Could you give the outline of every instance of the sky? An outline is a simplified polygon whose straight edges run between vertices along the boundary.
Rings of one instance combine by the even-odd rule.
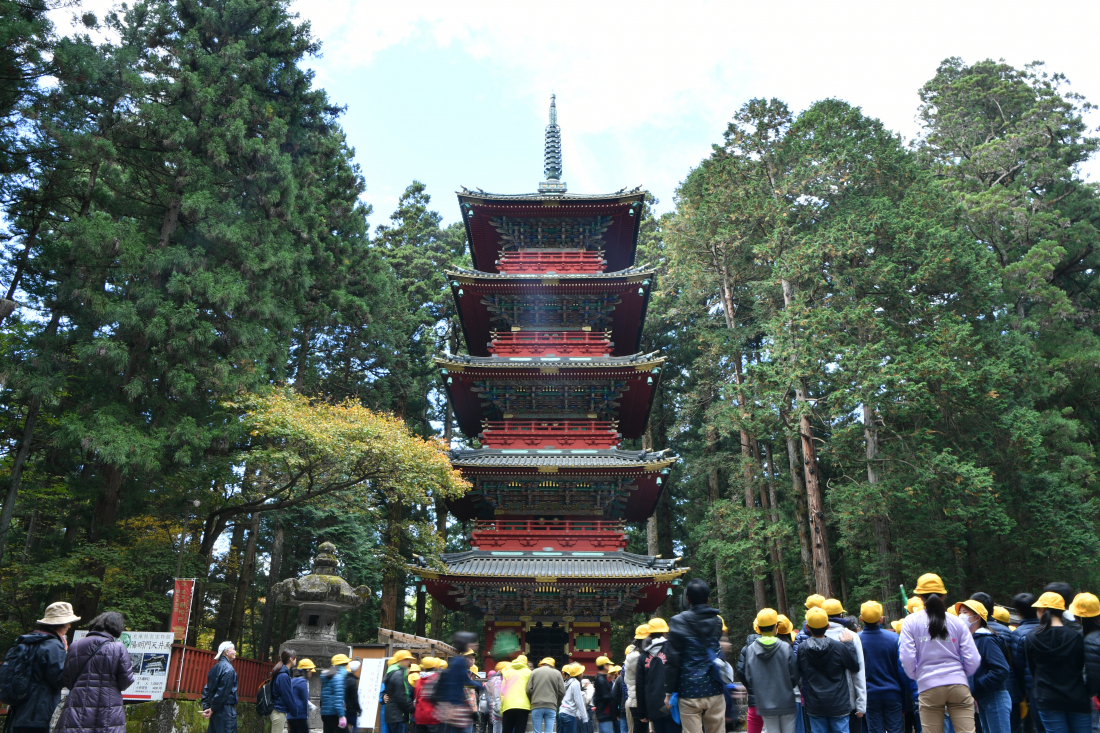
[[[332,101],[347,108],[342,122],[368,186],[364,199],[374,207],[373,225],[385,222],[405,187],[415,179],[423,182],[446,223],[460,218],[454,192],[461,186],[502,193],[531,192],[542,178],[542,144],[550,93],[556,93],[566,181],[572,193],[603,193],[643,184],[660,199],[659,211],[672,209],[676,185],[709,153],[737,109],[752,97],[779,97],[797,111],[832,96],[855,104],[909,141],[917,135],[918,90],[945,57],[958,56],[969,62],[1000,57],[1017,67],[1038,60],[1069,78],[1071,89],[1100,104],[1100,66],[1095,39],[1100,23],[1100,2],[1071,0],[1044,5],[1006,0],[902,3],[872,2],[754,2],[559,0],[552,2],[295,0],[293,6],[323,44],[321,56],[308,62]],[[1081,173],[1100,181],[1100,165],[1092,160]],[[1100,126],[1100,114],[1089,115],[1089,125]],[[107,7],[103,0],[89,0],[87,7]]]

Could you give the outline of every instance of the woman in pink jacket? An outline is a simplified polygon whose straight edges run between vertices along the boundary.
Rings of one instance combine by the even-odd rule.
[[[932,573],[920,576],[914,593],[924,601],[924,608],[909,615],[902,624],[900,647],[901,662],[908,676],[917,682],[920,720],[924,733],[943,733],[945,709],[949,715],[956,733],[975,733],[974,702],[968,684],[968,677],[976,672],[982,661],[966,625],[958,617],[946,614],[946,590],[940,577]]]

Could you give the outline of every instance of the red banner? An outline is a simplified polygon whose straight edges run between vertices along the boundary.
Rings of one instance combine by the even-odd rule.
[[[185,640],[188,628],[195,581],[191,579],[176,579],[173,600],[171,627],[177,641]]]

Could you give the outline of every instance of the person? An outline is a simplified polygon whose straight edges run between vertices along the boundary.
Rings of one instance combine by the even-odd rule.
[[[609,671],[608,679],[612,682],[612,697],[614,701],[614,709],[615,713],[614,726],[614,733],[623,733],[623,706],[626,700],[625,689],[621,673],[623,668],[618,665],[613,665]]]
[[[856,633],[857,627],[854,618],[848,617],[840,601],[834,598],[829,598],[821,606],[831,621],[826,633],[828,637],[839,640],[843,637],[850,640],[855,650],[858,663],[858,670],[849,673],[849,691],[851,698],[851,711],[850,730],[861,731],[867,703],[867,691],[864,656],[861,639]]]
[[[289,733],[308,733],[309,729],[308,719],[310,706],[308,681],[312,676],[316,668],[314,663],[309,658],[303,658],[296,663],[296,674],[291,680],[291,688],[287,708],[287,725]]]
[[[414,656],[407,650],[397,650],[390,659],[383,681],[384,701],[385,705],[383,717],[389,733],[406,733],[410,715],[414,712],[414,705],[410,694],[411,690],[407,680],[407,669],[412,663]]]
[[[882,628],[883,606],[875,601],[868,601],[861,605],[860,616],[865,628],[858,634],[864,655],[864,665],[867,694],[866,711],[866,725],[869,733],[903,733],[904,711],[909,685],[900,664],[899,647],[900,640],[897,634]]]
[[[697,578],[687,583],[682,600],[684,610],[670,621],[666,647],[665,704],[669,704],[674,693],[679,697],[678,703],[683,729],[689,733],[723,733],[725,725],[725,688],[719,677],[710,671],[715,668],[713,660],[723,660],[719,642],[722,626],[717,610],[708,605],[710,590],[706,582]]]
[[[356,675],[362,664],[360,659],[356,658],[350,661],[347,666],[347,676],[345,682],[345,716],[347,720],[347,728],[354,733],[355,728],[359,726],[359,717],[362,711],[360,702],[358,685],[359,679]]]
[[[448,733],[472,733],[477,707],[476,697],[483,689],[483,683],[470,675],[471,661],[476,653],[478,637],[475,633],[467,631],[458,631],[452,638],[452,645],[458,653],[447,661],[439,675],[433,697],[436,708],[436,716]]]
[[[79,733],[83,731],[98,733],[125,733],[126,719],[123,706],[122,692],[134,683],[130,656],[125,646],[117,641],[126,627],[124,619],[119,612],[105,612],[90,622],[88,635],[72,644],[69,649],[62,677],[62,685],[70,691],[58,723],[58,733]]]
[[[1090,699],[1100,696],[1100,601],[1095,594],[1081,593],[1074,598],[1070,610],[1082,627],[1083,645],[1085,664],[1086,696]],[[1098,711],[1093,710],[1093,731],[1098,730]]]
[[[338,733],[339,729],[347,728],[347,721],[345,703],[347,672],[347,665],[351,660],[344,653],[334,655],[331,659],[331,667],[322,671],[321,676],[320,711],[324,733]]]
[[[1013,599],[1013,606],[1021,619],[1010,640],[1012,652],[1013,672],[1016,686],[1019,690],[1021,701],[1019,729],[1043,733],[1042,723],[1038,718],[1034,699],[1033,682],[1030,670],[1023,655],[1024,639],[1031,633],[1037,630],[1039,622],[1037,611],[1033,606],[1037,599],[1032,593],[1019,593]]]
[[[641,656],[641,648],[649,635],[649,628],[647,624],[640,624],[635,631],[634,644],[629,648],[623,663],[624,670],[623,675],[627,693],[627,698],[625,706],[625,717],[627,725],[627,733],[634,733],[634,722],[637,716],[637,669],[638,661]]]
[[[1002,608],[995,605],[990,594],[980,591],[972,594],[969,599],[978,602],[986,609],[985,627],[991,634],[991,640],[998,642],[1010,672],[1005,682],[1005,690],[1009,697],[1009,716],[1010,726],[1015,727],[1016,720],[1013,714],[1021,700],[1020,691],[1017,686],[1015,676],[1012,672],[1013,663],[1012,646],[1011,638],[1012,632],[1008,625],[998,617],[997,609]],[[978,719],[984,731],[984,722],[980,705]],[[981,651],[980,639],[975,635],[975,641]],[[979,696],[971,687],[976,698]],[[982,653],[983,661],[986,654]]]
[[[556,669],[556,663],[553,657],[546,657],[540,661],[538,666],[529,676],[526,686],[526,692],[531,703],[534,733],[552,733],[559,708],[565,695],[565,686],[562,676]]]
[[[637,707],[636,714],[639,722],[652,726],[654,733],[680,733],[681,724],[673,719],[670,708],[665,702],[665,663],[667,659],[665,649],[667,642],[668,624],[663,618],[653,618],[647,624],[649,632],[637,664],[636,677],[637,695],[636,699]],[[643,726],[641,730],[645,733],[647,726]]]
[[[235,647],[231,641],[222,641],[215,655],[215,663],[208,673],[207,683],[201,695],[200,704],[203,717],[209,721],[208,732],[213,733],[236,733],[237,725],[236,706],[238,702],[237,689],[238,677],[232,663],[237,655]]]
[[[851,633],[845,629],[838,639],[826,635],[831,623],[826,612],[821,607],[814,607],[807,610],[805,626],[810,635],[801,644],[796,655],[798,672],[802,685],[802,702],[809,718],[810,729],[814,733],[848,733],[852,701],[850,689],[851,673],[859,670],[859,664]]]
[[[808,596],[805,602],[805,607],[807,611],[813,608],[820,608],[826,600],[824,596],[815,593]],[[805,623],[796,635],[793,646],[796,654],[799,646],[804,641],[810,637],[809,630]]]
[[[746,653],[750,647],[761,635],[756,621],[754,620],[753,633],[747,635],[745,644],[739,652],[735,673],[735,678],[745,686],[747,707],[746,712],[746,733],[761,733],[763,726],[763,721],[757,710],[754,692],[746,678],[745,671]]]
[[[595,662],[597,669],[597,675],[593,684],[594,688],[593,703],[599,733],[616,733],[614,728],[617,706],[617,702],[612,694],[613,680],[608,679],[613,664],[607,656],[599,656]]]
[[[508,662],[502,661],[497,663],[493,671],[488,675],[486,683],[486,694],[492,727],[492,733],[502,733],[502,710],[501,687],[503,679],[502,674],[504,669],[508,666]]]
[[[997,636],[988,626],[988,611],[985,605],[976,600],[972,599],[954,604],[959,617],[966,625],[973,638],[981,660],[979,668],[970,678],[970,688],[976,702],[982,733],[1010,733],[1012,702],[1006,685],[1010,672],[1005,650]]]
[[[292,671],[296,664],[296,653],[291,649],[283,649],[280,654],[280,662],[275,665],[271,673],[271,685],[273,697],[273,710],[269,717],[271,721],[271,733],[285,733],[292,677]]]
[[[581,725],[587,725],[587,707],[579,678],[584,673],[584,665],[577,663],[564,665],[563,670],[567,675],[567,679],[564,684],[564,692],[557,716],[558,733],[581,733]]]
[[[582,682],[582,688],[584,692],[586,706],[588,717],[588,724],[587,722],[588,733],[595,733],[595,712],[593,704],[595,689],[590,679],[585,678]]]
[[[1033,605],[1042,612],[1037,629],[1024,638],[1024,655],[1034,681],[1034,697],[1038,717],[1047,733],[1088,733],[1091,727],[1091,704],[1088,696],[1083,672],[1085,663],[1084,640],[1080,630],[1062,621],[1065,605],[1064,596],[1055,591],[1046,591]]]
[[[1064,625],[1075,625],[1079,631],[1080,629],[1070,610],[1075,595],[1070,584],[1063,582],[1052,582],[1045,585],[1043,589],[1043,593],[1054,593],[1059,595],[1063,598],[1063,602],[1065,606],[1062,619]]]
[[[421,657],[419,678],[413,683],[412,697],[414,705],[413,722],[416,726],[419,733],[440,733],[441,725],[436,715],[435,706],[432,699],[442,660],[431,656]]]
[[[531,709],[530,700],[526,692],[526,684],[531,673],[526,656],[521,654],[514,659],[503,671],[501,685],[502,733],[525,733],[527,721]]]
[[[743,674],[747,688],[755,690],[756,711],[769,733],[795,733],[796,711],[794,688],[798,683],[799,677],[795,655],[791,646],[781,642],[777,637],[779,619],[776,611],[768,607],[757,612],[756,623],[761,635],[744,651]]]
[[[42,619],[37,621],[35,630],[19,637],[16,643],[26,647],[26,653],[34,656],[29,660],[32,678],[30,693],[27,698],[11,708],[6,723],[12,729],[29,733],[44,733],[49,730],[52,717],[61,697],[62,680],[68,646],[66,636],[72,624],[81,618],[73,613],[71,603],[57,602],[48,606]]]
[[[901,662],[907,675],[917,683],[919,694],[919,710],[922,729],[925,733],[943,733],[945,710],[949,713],[955,733],[975,733],[974,702],[967,679],[978,670],[981,661],[973,639],[960,618],[947,613],[944,601],[946,590],[940,576],[930,573],[920,576],[915,593],[923,600],[924,608],[908,616],[902,626],[900,649]]]

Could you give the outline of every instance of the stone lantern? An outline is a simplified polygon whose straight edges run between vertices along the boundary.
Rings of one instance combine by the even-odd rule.
[[[331,657],[338,653],[349,654],[350,646],[337,640],[338,620],[341,612],[357,607],[370,598],[371,592],[367,585],[354,588],[336,574],[338,562],[335,553],[335,546],[328,541],[319,546],[313,561],[313,573],[303,577],[283,580],[273,587],[271,600],[279,604],[298,607],[298,622],[295,638],[286,641],[280,647],[280,651],[288,648],[294,650],[298,659],[310,658],[319,669],[310,681],[310,699],[319,706],[320,684],[319,670],[331,666]],[[318,712],[314,711],[310,716],[310,728],[321,728],[321,723]]]

